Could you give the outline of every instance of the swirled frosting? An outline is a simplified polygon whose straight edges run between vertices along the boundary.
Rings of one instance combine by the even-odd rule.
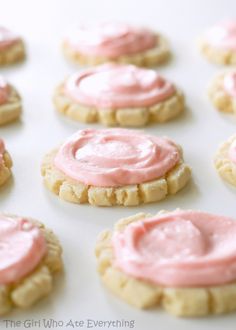
[[[157,36],[149,30],[142,28],[138,28],[122,23],[102,23],[94,25],[84,25],[79,27],[70,33],[66,38],[66,43],[70,45],[74,50],[86,55],[104,56],[113,59],[123,55],[136,54],[155,47],[157,43]]]
[[[20,40],[19,36],[17,35],[11,31],[3,27],[0,27],[0,51],[5,49],[16,43],[16,42]]]
[[[205,37],[208,43],[213,46],[217,48],[220,48],[228,50],[236,51],[236,20],[228,20],[220,23],[214,26],[207,31]]]
[[[10,93],[10,89],[8,84],[2,76],[0,76],[0,105],[5,104],[8,100]]]
[[[167,81],[159,75],[155,70],[138,68],[132,65],[126,65],[106,64],[97,68],[85,70],[69,77],[64,86],[65,93],[75,101],[84,105],[93,106],[103,108],[141,107],[146,106],[150,106],[165,100],[173,95],[175,91],[173,84]]]
[[[46,252],[46,243],[43,235],[38,227],[37,227],[27,220],[22,218],[15,218],[1,214],[0,217],[0,285],[5,284],[14,283],[18,281],[36,268],[39,263]]]
[[[114,254],[114,265],[127,274],[136,278],[148,281],[155,284],[170,287],[197,287],[218,285],[236,281],[236,221],[230,218],[197,211],[175,211],[133,223],[129,225],[121,232],[115,232],[112,239]]]
[[[236,98],[236,71],[233,71],[226,74],[223,80],[223,87],[226,93],[234,98]]]
[[[91,129],[87,129],[79,131],[67,140],[59,149],[54,159],[54,165],[65,174],[69,177],[79,182],[89,185],[109,187],[113,187],[133,184],[137,184],[162,177],[178,163],[180,159],[180,154],[176,145],[170,139],[146,135],[136,131],[124,129],[117,129],[112,129],[99,130]]]

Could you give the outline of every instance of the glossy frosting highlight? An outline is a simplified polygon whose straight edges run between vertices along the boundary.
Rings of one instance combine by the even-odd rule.
[[[214,26],[207,31],[205,37],[207,41],[211,45],[217,48],[228,50],[236,51],[236,20],[228,20],[220,23]]]
[[[89,106],[93,106],[106,109],[107,108],[141,107],[150,106],[163,101],[172,96],[175,92],[175,88],[172,83],[167,81],[154,70],[141,68],[131,65],[106,64],[94,69],[89,69],[76,73],[67,79],[64,88],[66,94],[78,103]]]
[[[15,218],[1,214],[0,217],[0,284],[2,285],[11,283],[15,283],[35,269],[45,254],[47,249],[44,237],[39,228],[34,225],[27,220],[22,218]]]
[[[178,163],[180,159],[180,153],[174,142],[168,139],[154,136],[146,135],[140,132],[131,130],[114,128],[114,129],[97,130],[93,129],[87,129],[79,131],[67,140],[59,149],[54,160],[54,165],[65,174],[69,177],[79,182],[89,185],[105,187],[114,187],[132,184],[138,184],[162,177]]]
[[[158,285],[170,287],[199,287],[219,285],[236,281],[236,221],[230,218],[197,211],[177,211],[164,214],[130,224],[125,228],[123,232],[115,232],[112,239],[114,254],[114,265],[120,269],[125,273],[136,278],[148,281]]]
[[[157,37],[154,33],[147,29],[134,27],[127,24],[119,23],[109,23],[104,23],[89,25],[83,25],[70,32],[66,38],[66,43],[75,50],[86,55],[104,56],[113,59],[123,55],[128,55],[140,53],[156,46],[157,42]]]

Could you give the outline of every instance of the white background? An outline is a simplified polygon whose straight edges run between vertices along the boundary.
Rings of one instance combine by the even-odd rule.
[[[97,275],[93,250],[97,234],[104,228],[111,227],[120,218],[141,211],[155,212],[163,208],[171,210],[177,207],[198,209],[236,217],[235,201],[236,191],[222,182],[216,173],[212,160],[219,143],[234,133],[236,120],[232,117],[220,114],[213,109],[206,96],[206,87],[209,80],[220,68],[206,62],[198,52],[195,41],[199,34],[208,26],[224,18],[231,17],[236,13],[236,2],[228,0],[177,0],[121,0],[117,1],[107,0],[63,0],[43,0],[39,1],[15,0],[0,0],[0,23],[18,31],[26,40],[28,57],[24,64],[10,68],[0,69],[1,73],[18,88],[23,98],[24,112],[22,121],[0,128],[0,136],[4,139],[14,161],[13,180],[0,189],[0,210],[38,218],[52,228],[59,237],[64,248],[65,274],[57,279],[53,293],[49,298],[43,300],[28,311],[16,311],[5,318],[15,320],[53,318],[57,320],[85,320],[89,318],[96,320],[135,320],[135,330],[174,329],[189,330],[200,329],[236,329],[236,315],[198,319],[176,319],[160,309],[149,311],[140,311],[128,306],[109,293],[102,286]],[[175,121],[170,123],[146,128],[146,132],[158,135],[167,135],[181,144],[184,148],[186,161],[193,167],[193,182],[176,196],[171,197],[160,203],[132,208],[95,208],[88,205],[74,205],[61,201],[44,188],[40,175],[40,163],[44,154],[78,129],[88,126],[77,124],[63,118],[54,111],[51,100],[52,93],[55,86],[67,74],[75,69],[64,60],[60,51],[60,40],[64,32],[69,26],[86,21],[112,20],[116,19],[148,26],[161,31],[169,38],[174,55],[172,61],[159,71],[180,86],[185,92],[188,108],[185,114]],[[3,321],[0,326],[5,329]]]

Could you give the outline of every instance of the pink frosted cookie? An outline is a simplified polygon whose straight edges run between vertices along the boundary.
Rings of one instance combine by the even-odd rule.
[[[213,105],[219,110],[225,112],[232,113],[236,115],[236,70],[232,69],[221,73],[214,77],[211,83],[210,83],[208,91],[209,97]]]
[[[236,64],[236,20],[226,20],[208,29],[203,36],[200,41],[200,48],[203,54],[209,60],[214,63],[221,64]]]
[[[155,202],[163,199],[169,194],[174,194],[184,187],[190,179],[191,173],[190,169],[183,161],[181,149],[171,140],[167,138],[152,136],[139,132],[131,130],[114,128],[103,130],[87,129],[79,131],[73,135],[63,144],[57,149],[52,151],[45,156],[42,165],[42,173],[45,183],[49,190],[60,196],[60,198],[73,203],[88,203],[99,206],[104,206],[123,205],[127,206],[136,205],[143,203]]]
[[[55,272],[61,271],[62,265],[61,254],[62,252],[61,247],[57,239],[50,229],[45,228],[43,224],[33,219],[5,214],[0,214],[0,240],[1,244],[0,257],[0,315],[5,314],[15,307],[26,308],[32,305],[41,298],[49,294],[52,289],[52,283]]]
[[[224,180],[233,185],[236,186],[236,135],[233,135],[226,141],[221,144],[216,154],[215,159],[215,166],[219,174]]]
[[[106,64],[95,68],[86,69],[71,75],[62,83],[56,88],[53,99],[55,106],[58,111],[75,120],[88,123],[99,122],[109,126],[130,126],[134,127],[143,126],[150,122],[165,122],[179,115],[184,109],[184,98],[182,93],[170,82],[162,77],[154,70],[141,68],[131,65]]]
[[[115,226],[113,232],[107,231],[101,233],[96,245],[96,255],[98,263],[98,270],[104,283],[111,291],[130,304],[140,308],[147,308],[161,305],[170,313],[181,317],[196,316],[203,316],[211,313],[218,314],[236,310],[236,221],[230,218],[197,211],[191,211],[176,210],[172,212],[161,211],[156,216],[140,213],[121,220]]]
[[[11,175],[12,160],[11,159],[10,154],[6,151],[4,143],[2,139],[0,137],[0,186],[4,184],[8,179]]]
[[[11,85],[1,76],[0,77],[0,126],[6,124],[15,120],[19,117],[22,111],[21,97],[20,96],[15,88]]]
[[[22,40],[18,35],[7,29],[3,27],[0,27],[0,65],[6,65],[15,63],[25,58],[25,51],[24,44]]]
[[[170,53],[168,43],[160,34],[144,28],[135,27],[128,24],[112,22],[98,24],[84,25],[78,27],[68,33],[63,42],[63,52],[68,59],[76,63],[84,65],[94,65],[101,64],[106,62],[129,63],[141,66],[154,66],[165,62],[169,57]]]

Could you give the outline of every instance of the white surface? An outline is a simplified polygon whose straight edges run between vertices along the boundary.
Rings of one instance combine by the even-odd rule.
[[[203,329],[235,329],[236,314],[219,317],[186,320],[174,318],[160,309],[152,311],[140,311],[128,306],[107,292],[102,286],[97,275],[93,250],[97,234],[104,228],[111,227],[119,218],[141,211],[156,212],[160,209],[173,209],[177,207],[199,209],[235,217],[235,189],[225,185],[218,177],[211,161],[219,143],[234,133],[236,120],[229,116],[221,115],[214,110],[208,101],[205,90],[206,84],[218,68],[206,62],[199,54],[195,45],[195,39],[206,27],[236,12],[236,0],[229,1],[203,0],[165,0],[161,1],[141,0],[98,1],[94,0],[34,1],[1,0],[0,23],[22,33],[26,41],[28,57],[24,64],[0,71],[17,86],[24,100],[24,113],[21,122],[0,129],[0,136],[4,138],[14,161],[14,178],[11,183],[0,190],[0,210],[34,217],[44,221],[59,237],[64,248],[65,275],[59,278],[51,296],[38,304],[28,311],[17,311],[4,318],[14,320],[37,320],[45,318],[52,318],[63,321],[92,319],[97,320],[135,320],[135,330],[174,329],[188,330]],[[75,69],[65,61],[59,49],[61,35],[72,24],[88,20],[117,19],[150,26],[164,32],[170,40],[174,56],[173,60],[159,71],[175,82],[184,90],[189,108],[185,115],[171,123],[145,128],[148,133],[167,135],[179,142],[184,147],[185,159],[193,168],[193,182],[176,196],[167,199],[161,203],[133,208],[95,208],[88,205],[79,206],[63,202],[44,188],[40,175],[40,163],[44,154],[77,129],[87,127],[81,124],[76,124],[61,117],[54,111],[51,101],[51,96],[54,86],[68,73]],[[64,325],[60,329],[73,329]],[[7,328],[2,321],[0,328]],[[40,328],[32,325],[31,330]],[[23,325],[15,328],[24,329]]]

